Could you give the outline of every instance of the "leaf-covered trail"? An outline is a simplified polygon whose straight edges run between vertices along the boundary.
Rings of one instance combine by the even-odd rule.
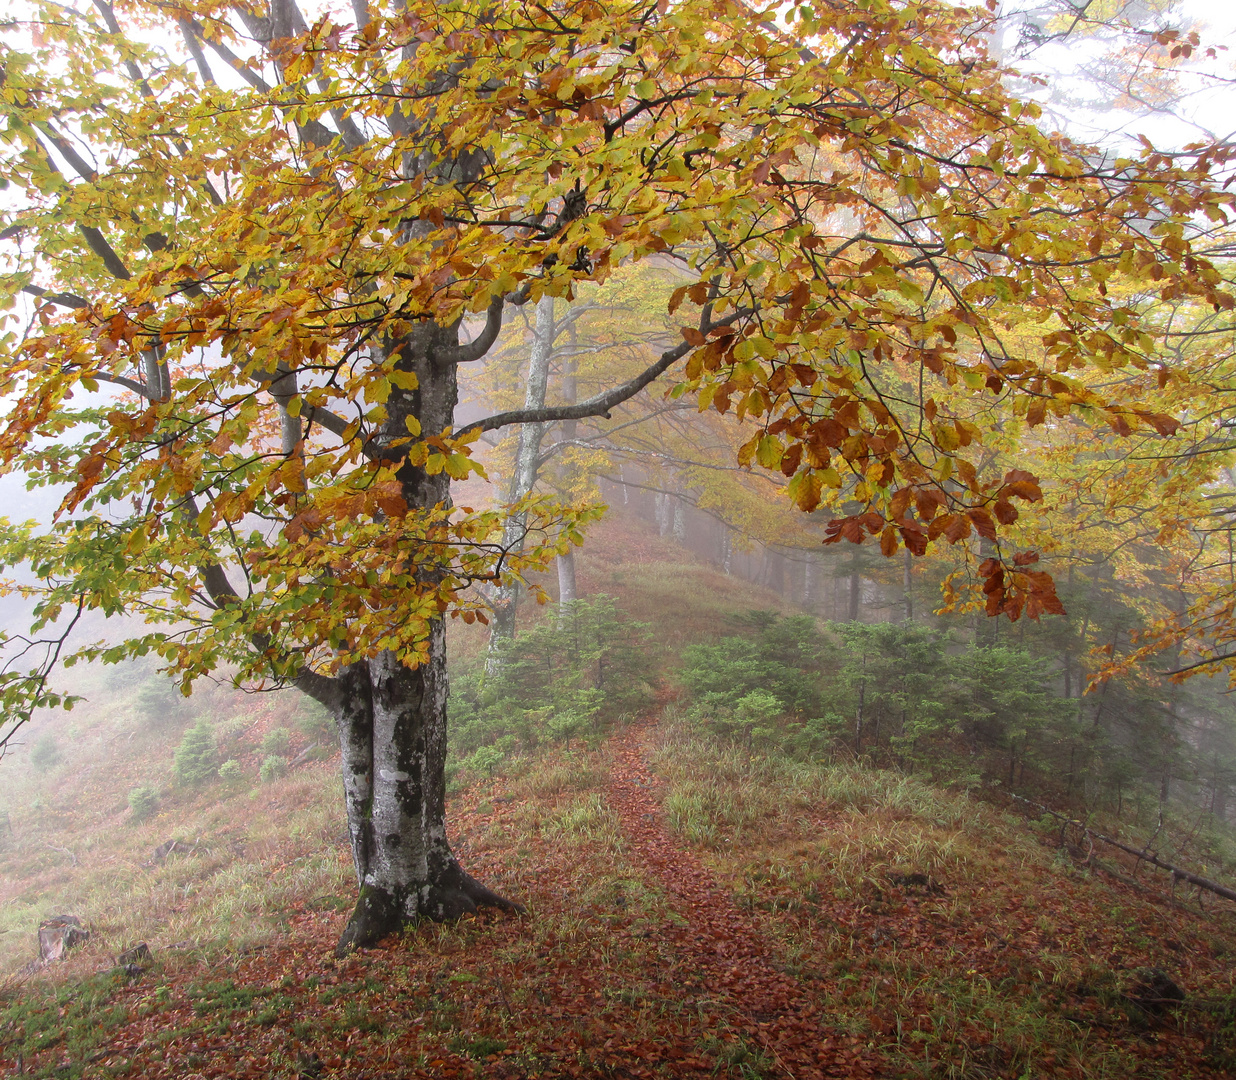
[[[800,982],[773,966],[771,945],[718,885],[701,860],[665,830],[660,803],[654,795],[655,774],[644,758],[644,743],[653,721],[645,720],[630,726],[616,736],[612,744],[614,764],[607,782],[607,799],[620,818],[631,845],[630,857],[638,864],[643,864],[684,922],[664,928],[663,942],[674,959],[666,981],[680,985],[684,994],[700,993],[732,1015],[731,1029],[771,1058],[772,1072],[804,1080],[811,1077],[872,1075],[859,1053],[828,1032],[827,1020],[806,996]]]

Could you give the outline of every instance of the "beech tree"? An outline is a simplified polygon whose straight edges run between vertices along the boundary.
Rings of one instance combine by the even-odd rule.
[[[990,483],[975,468],[987,418],[1012,409],[1033,425],[1055,415],[1168,434],[1176,421],[1085,380],[1084,371],[1153,369],[1159,328],[1135,298],[1149,292],[1230,308],[1219,273],[1196,247],[1200,223],[1225,220],[1221,146],[1108,160],[1039,129],[1036,108],[1011,96],[986,48],[989,13],[922,0],[819,0],[776,12],[729,0],[389,0],[360,0],[310,21],[293,0],[93,0],[92,8],[38,3],[0,29],[4,274],[2,467],[67,489],[52,527],[6,526],[0,559],[32,571],[36,628],[11,648],[2,688],[8,739],[35,709],[59,703],[54,665],[156,653],[183,684],[223,666],[243,683],[299,688],[337,717],[359,897],[339,948],[369,943],[415,918],[451,918],[483,904],[513,907],[462,870],[448,845],[444,806],[446,616],[479,617],[468,583],[511,579],[578,537],[587,517],[530,498],[521,507],[530,537],[516,555],[501,535],[509,511],[454,507],[449,482],[477,470],[470,448],[484,431],[604,415],[668,372],[676,393],[749,426],[738,462],[782,472],[795,505],[809,512],[831,491],[841,508],[831,539],[877,537],[884,554],[982,535],[988,611],[1015,616],[1059,609],[1049,577],[1001,540],[1001,529],[1042,496],[1032,474],[1015,468]],[[512,306],[560,297],[647,259],[664,273],[677,340],[637,374],[570,405],[517,408],[456,425],[457,369],[486,355]],[[120,643],[73,643],[65,629],[88,610],[146,620]],[[906,379],[939,378],[991,409],[953,416],[932,397],[887,394]]]

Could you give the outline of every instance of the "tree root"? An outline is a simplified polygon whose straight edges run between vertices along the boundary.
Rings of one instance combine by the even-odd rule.
[[[492,891],[453,863],[434,884],[399,895],[373,886],[362,887],[354,910],[335,949],[335,957],[342,958],[358,948],[367,947],[424,919],[436,922],[453,921],[487,907],[519,914],[527,913],[524,906]]]

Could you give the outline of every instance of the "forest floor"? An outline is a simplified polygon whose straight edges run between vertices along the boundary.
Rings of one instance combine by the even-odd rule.
[[[97,941],[55,971],[7,988],[0,997],[0,1075],[179,1078],[326,1077],[922,1077],[1227,1077],[1236,1069],[1236,916],[1171,898],[1154,882],[1128,883],[1075,866],[1012,816],[897,775],[854,767],[781,764],[696,743],[670,709],[618,731],[599,750],[549,753],[516,775],[491,779],[452,797],[455,846],[469,871],[527,906],[526,916],[483,915],[451,925],[425,925],[337,961],[332,951],[346,915],[340,895],[288,896],[282,932],[261,943],[154,946],[154,962],[137,976],[99,967],[107,946]],[[1163,1002],[1157,970],[1184,989],[1184,1003]],[[348,858],[336,835],[334,857]]]

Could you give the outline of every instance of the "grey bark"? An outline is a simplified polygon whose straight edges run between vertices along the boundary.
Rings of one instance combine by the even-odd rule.
[[[674,497],[669,491],[659,491],[656,496],[655,506],[656,520],[659,534],[663,537],[669,535],[673,526],[674,512],[673,503]]]
[[[574,603],[578,598],[574,547],[570,546],[555,559],[558,580],[560,612],[565,613],[567,605]],[[574,357],[578,345],[577,320],[572,317],[568,323],[570,356],[564,362],[562,374],[562,395],[564,403],[569,405],[578,403],[577,361]],[[563,421],[561,435],[564,442],[568,444],[577,438],[578,421],[572,418]]]
[[[904,621],[912,623],[914,616],[912,589],[912,552],[906,547],[903,554],[903,585]]]
[[[556,562],[559,590],[559,604],[563,607],[574,602],[578,599],[574,551],[572,547],[565,552],[558,556]]]
[[[448,685],[445,626],[439,618],[430,626],[427,662],[411,669],[389,650],[352,666],[333,679],[305,673],[296,684],[331,710],[338,724],[349,833],[359,890],[357,904],[338,945],[339,953],[370,944],[420,918],[447,919],[477,910],[478,905],[517,907],[475,881],[461,869],[450,848],[445,829],[445,770]],[[441,430],[451,424],[458,394],[452,348],[458,344],[457,328],[428,324],[386,347],[399,369],[417,374],[417,390],[394,392],[388,402],[388,419],[375,441],[379,452],[407,432],[406,417],[416,415],[426,430]],[[405,500],[413,510],[450,505],[449,477],[443,472],[433,475],[404,461],[397,474]],[[427,570],[424,585],[434,586],[437,571]]]
[[[549,365],[556,333],[553,296],[545,295],[537,302],[533,341],[530,355],[524,405],[525,411],[544,408],[548,383]],[[514,637],[517,608],[520,594],[520,583],[512,581],[494,589],[490,599],[493,615],[486,664],[487,673],[494,674],[500,669],[502,651]],[[549,424],[540,421],[521,425],[517,447],[515,464],[508,493],[508,502],[515,503],[526,497],[536,482],[541,444]],[[509,516],[504,527],[503,548],[509,552],[518,552],[523,546],[527,525],[527,514],[517,510]]]

